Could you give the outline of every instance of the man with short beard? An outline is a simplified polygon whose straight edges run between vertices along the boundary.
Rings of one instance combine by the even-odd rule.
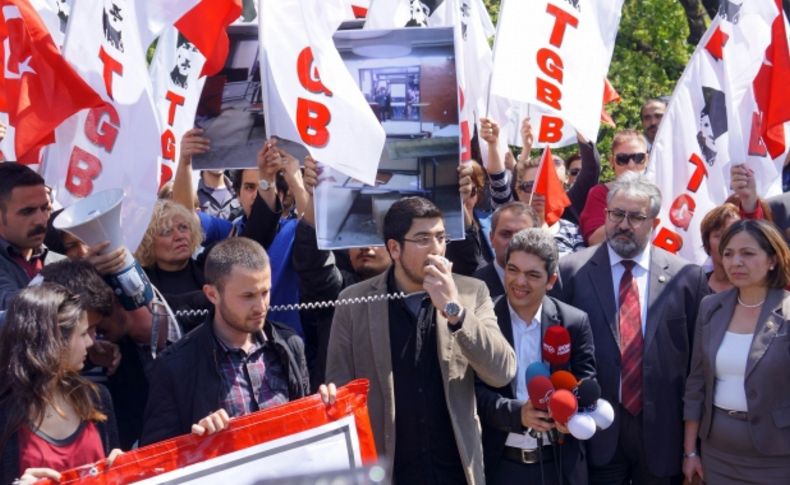
[[[707,281],[701,268],[650,244],[661,202],[659,188],[643,175],[628,171],[611,184],[608,194],[605,227],[606,239],[604,243],[567,256],[559,262],[560,279],[551,294],[588,314],[593,333],[598,380],[602,388],[602,396],[615,407],[615,421],[609,429],[597,431],[587,448],[590,484],[634,483],[673,484],[682,482],[681,468],[683,428],[682,401],[699,303],[708,292]]]
[[[144,445],[191,432],[214,432],[227,426],[228,419],[287,402],[305,396],[310,392],[302,340],[290,327],[267,319],[271,288],[271,267],[265,250],[255,241],[242,237],[223,240],[210,251],[204,266],[205,284],[203,291],[215,308],[204,323],[161,354],[151,373],[149,395],[140,443]],[[321,386],[322,395],[326,398],[327,386]]]
[[[505,386],[514,378],[516,369],[515,353],[499,329],[487,289],[481,281],[452,273],[452,264],[444,256],[448,239],[441,211],[429,200],[419,197],[404,197],[392,204],[383,220],[383,238],[393,264],[387,271],[344,289],[339,298],[357,299],[364,303],[338,306],[335,311],[328,348],[327,378],[339,384],[358,378],[370,379],[368,410],[378,453],[392,459],[393,484],[485,484],[480,426],[475,399],[475,378],[494,387]],[[404,298],[389,299],[385,295],[404,293]]]
[[[46,235],[49,216],[52,209],[50,198],[43,178],[27,166],[13,162],[0,163],[0,310],[5,310],[18,291],[27,285],[33,277],[37,275],[43,266],[47,251],[43,243]]]

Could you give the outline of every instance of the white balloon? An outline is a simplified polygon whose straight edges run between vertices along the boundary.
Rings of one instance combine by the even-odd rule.
[[[588,440],[593,436],[596,430],[596,423],[592,416],[586,413],[577,413],[567,422],[567,427],[572,436],[579,440]]]
[[[607,429],[612,423],[614,419],[614,410],[611,404],[607,401],[603,399],[598,399],[595,410],[589,413],[595,421],[596,425],[603,430]]]

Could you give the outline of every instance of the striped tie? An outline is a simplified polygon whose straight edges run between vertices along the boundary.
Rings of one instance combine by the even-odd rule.
[[[619,288],[619,319],[622,374],[622,404],[634,417],[642,411],[642,372],[643,340],[641,324],[641,310],[637,283],[631,272],[636,262],[624,259],[621,263],[625,269]]]

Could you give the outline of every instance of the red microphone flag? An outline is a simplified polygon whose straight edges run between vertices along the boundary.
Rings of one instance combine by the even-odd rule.
[[[570,335],[566,329],[560,325],[553,325],[548,327],[543,338],[542,347],[542,358],[552,366],[561,366],[569,362],[571,354],[571,342]]]
[[[550,379],[555,389],[563,389],[571,391],[575,389],[578,384],[576,377],[570,372],[566,370],[558,370],[551,375]]]
[[[565,208],[571,205],[571,202],[567,195],[563,184],[557,175],[552,156],[551,149],[547,146],[544,150],[535,182],[534,193],[543,196],[545,200],[544,218],[549,227],[559,220]]]
[[[62,56],[41,18],[29,2],[22,0],[0,0],[0,43],[6,46],[8,53],[3,53],[3,91],[10,122],[15,128],[15,148],[17,160],[37,163],[37,154],[42,145],[54,142],[54,129],[73,114],[83,109],[103,105],[103,100],[79,75]]]
[[[565,425],[570,419],[577,412],[578,406],[577,400],[573,393],[564,389],[560,389],[553,393],[549,402],[549,410],[553,419],[561,424]]]
[[[543,410],[547,410],[549,401],[554,391],[554,388],[549,378],[541,375],[535,377],[527,383],[527,388],[530,401],[535,409]]]

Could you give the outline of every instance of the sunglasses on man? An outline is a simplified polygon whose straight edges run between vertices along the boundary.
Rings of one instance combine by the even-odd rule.
[[[534,181],[522,181],[516,185],[516,188],[522,192],[527,193],[531,193],[533,190],[534,185]]]
[[[638,153],[619,153],[615,155],[615,161],[618,166],[627,166],[632,159],[636,165],[641,165],[646,162],[647,154],[643,152]]]

